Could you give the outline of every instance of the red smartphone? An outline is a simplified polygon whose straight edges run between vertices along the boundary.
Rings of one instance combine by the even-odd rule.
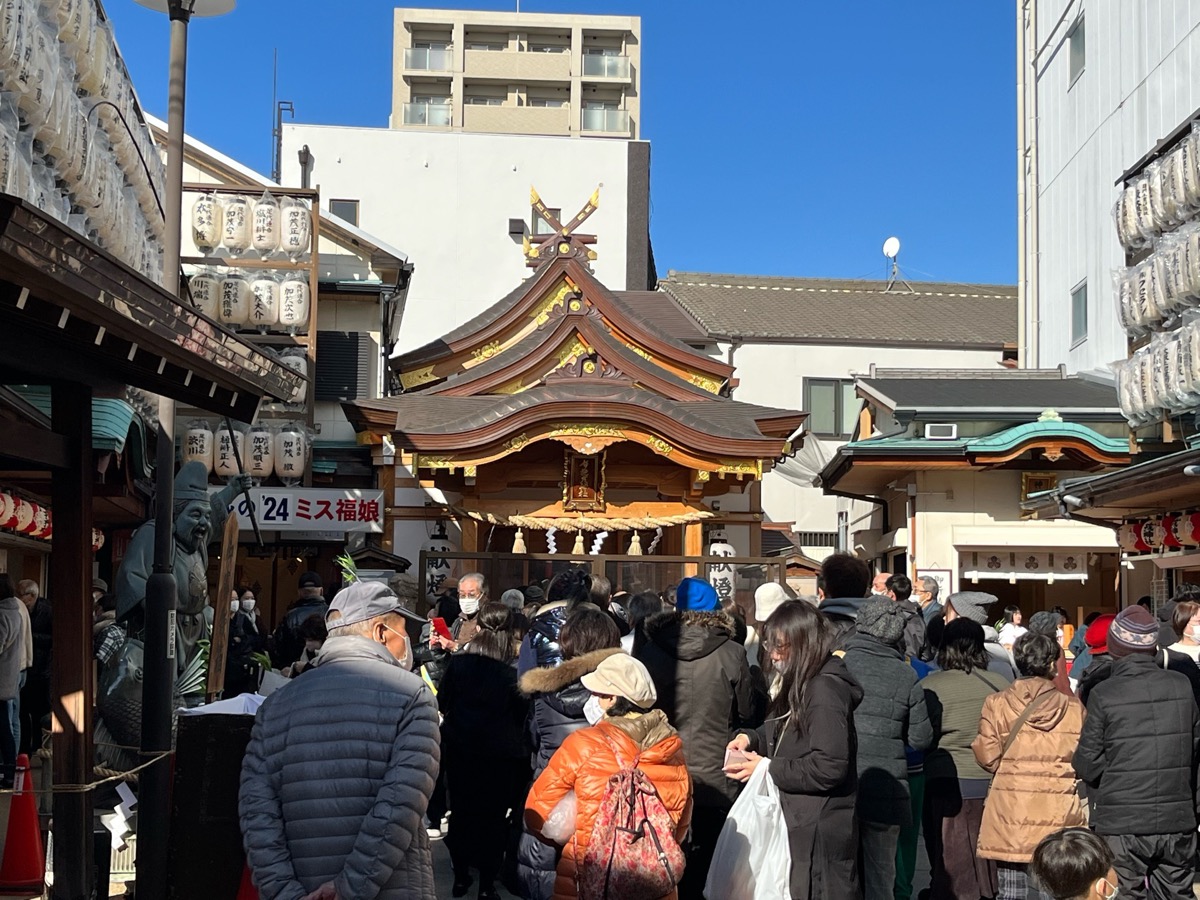
[[[443,617],[433,617],[431,621],[434,631],[444,639],[450,641],[454,639]]]

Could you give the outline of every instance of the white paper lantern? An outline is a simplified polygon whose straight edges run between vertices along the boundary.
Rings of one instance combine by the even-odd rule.
[[[234,254],[244,253],[251,245],[253,213],[249,199],[243,196],[236,196],[227,200],[224,207],[222,239],[223,245]]]
[[[250,286],[252,296],[250,312],[245,323],[264,333],[279,323],[279,301],[280,283],[274,276],[263,275],[251,281]]]
[[[281,353],[280,362],[290,369],[307,378],[309,377],[309,366],[306,352],[301,349],[295,349]],[[307,400],[307,391],[308,381],[300,383],[296,393],[290,401],[295,404],[305,404]]]
[[[250,314],[252,293],[249,282],[243,277],[239,275],[231,275],[222,280],[221,285],[219,321],[236,329],[246,323]]]
[[[195,460],[201,462],[205,467],[207,473],[212,473],[214,465],[214,436],[206,421],[199,419],[194,419],[188,423],[187,429],[184,435],[182,458],[184,462]]]
[[[307,467],[308,457],[307,437],[303,428],[296,423],[284,423],[274,438],[274,470],[277,477],[286,485],[296,484],[302,481]]]
[[[192,207],[192,232],[193,242],[201,253],[209,254],[220,244],[224,226],[224,208],[216,194],[205,194],[197,198]]]
[[[433,556],[434,552],[440,554],[456,552],[458,548],[457,543],[447,535],[444,523],[438,523],[435,533],[424,543],[423,548],[427,553],[425,569],[427,594],[430,600],[434,600],[440,595],[442,583],[449,577],[456,574],[456,561]]]
[[[218,477],[225,478],[236,476],[240,474],[237,457],[244,459],[245,434],[241,431],[235,430],[231,433],[223,426],[218,429],[216,436],[216,444],[214,458],[214,472]],[[234,451],[235,445],[237,450],[236,458]]]
[[[267,192],[254,205],[252,246],[265,257],[273,253],[279,248],[281,233],[281,211],[279,202]]]
[[[281,205],[282,225],[279,245],[282,250],[294,259],[309,252],[311,241],[311,215],[309,209],[302,201],[290,197],[284,199]]]
[[[290,277],[285,279],[280,289],[279,324],[292,332],[307,330],[310,311],[310,290],[308,281],[298,277]]]
[[[248,473],[256,479],[269,478],[274,469],[274,438],[269,427],[262,424],[251,427],[249,434],[248,457],[245,461]]]
[[[194,275],[189,281],[191,296],[198,310],[210,318],[218,320],[221,305],[220,301],[222,278],[211,272],[206,271]]]
[[[735,577],[736,571],[734,566],[730,564],[710,564],[707,568],[708,581],[713,587],[722,601],[730,601],[734,598]],[[737,555],[736,549],[721,536],[714,539],[709,548],[709,556],[732,557]]]

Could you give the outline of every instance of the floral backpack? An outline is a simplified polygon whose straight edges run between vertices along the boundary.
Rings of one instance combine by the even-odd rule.
[[[675,837],[676,825],[649,777],[638,767],[639,757],[635,756],[632,762],[610,777],[595,820],[589,844],[577,871],[577,887],[580,900],[658,900],[672,892],[682,877],[685,861],[684,853]],[[614,753],[620,763],[620,752],[610,741]]]

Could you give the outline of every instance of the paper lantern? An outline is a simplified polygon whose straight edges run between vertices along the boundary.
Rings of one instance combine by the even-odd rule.
[[[280,283],[275,277],[268,275],[261,275],[250,282],[251,297],[249,313],[245,323],[265,333],[279,322],[279,303]]]
[[[227,200],[224,207],[222,237],[222,244],[230,251],[235,254],[243,253],[251,246],[253,213],[249,199],[243,196],[236,196]]]
[[[309,378],[309,364],[306,351],[298,347],[284,352],[280,355],[279,362],[306,378]],[[304,405],[307,401],[308,382],[301,382],[291,400],[293,404]]]
[[[1152,550],[1161,548],[1163,544],[1163,531],[1161,520],[1157,519],[1150,519],[1143,522],[1141,526],[1142,530],[1142,542],[1148,549]]]
[[[440,596],[442,583],[455,572],[455,561],[433,556],[433,554],[453,553],[459,549],[457,543],[447,535],[444,523],[439,523],[434,533],[424,544],[422,548],[427,553],[425,567],[426,587],[428,599],[433,600]]]
[[[182,460],[186,462],[194,460],[201,462],[205,467],[206,472],[211,474],[214,466],[214,436],[206,421],[199,419],[189,421],[183,440]]]
[[[276,476],[286,485],[295,485],[303,480],[308,461],[308,451],[307,436],[303,428],[296,423],[284,423],[274,437],[273,465]]]
[[[1179,549],[1182,545],[1176,534],[1176,524],[1180,517],[1178,514],[1171,514],[1163,517],[1161,524],[1163,533],[1162,540],[1163,546],[1170,549]]]
[[[210,254],[220,243],[224,224],[223,207],[216,194],[205,194],[197,198],[192,207],[192,232],[193,242],[201,253]]]
[[[264,258],[277,250],[279,246],[281,233],[281,211],[279,202],[267,192],[254,204],[252,245]]]
[[[280,287],[279,316],[279,324],[293,333],[307,330],[310,308],[310,288],[307,280],[293,276],[285,279]]]
[[[232,477],[241,474],[234,453],[234,447],[236,446],[238,456],[242,458],[244,464],[244,452],[245,436],[242,431],[234,430],[231,434],[223,425],[216,433],[216,441],[213,470],[218,477],[223,478]]]
[[[18,519],[16,529],[19,532],[25,534],[31,534],[38,528],[38,512],[40,508],[37,504],[21,500],[17,511]]]
[[[735,575],[735,567],[730,564],[709,564],[707,568],[708,581],[713,587],[722,601],[732,600],[734,595]],[[709,547],[709,556],[730,557],[736,556],[736,549],[726,541],[724,535],[715,536]]]
[[[11,528],[15,526],[16,522],[16,498],[6,492],[0,493],[0,528]]]
[[[99,551],[104,546],[106,539],[104,533],[98,529],[93,528],[92,533],[92,551],[95,552]]]
[[[245,461],[248,473],[257,480],[269,478],[274,469],[274,438],[269,427],[265,425],[260,424],[252,427],[249,432],[248,457]]]
[[[51,512],[44,507],[38,506],[35,511],[34,521],[31,529],[29,533],[33,538],[48,539],[52,530],[52,525]]]
[[[212,272],[206,271],[194,275],[189,281],[189,288],[193,302],[198,310],[210,318],[215,319],[219,318],[222,279]]]
[[[1120,527],[1118,534],[1118,539],[1121,549],[1127,552],[1146,552],[1150,548],[1143,543],[1141,523],[1128,523]]]
[[[232,275],[223,279],[221,283],[219,318],[220,322],[235,329],[246,324],[250,315],[252,294],[249,280],[239,275]]]
[[[1174,524],[1174,536],[1181,546],[1200,546],[1200,513],[1185,514],[1176,517]]]
[[[310,251],[311,235],[311,216],[308,207],[301,201],[294,198],[284,198],[281,205],[282,223],[280,241],[280,248],[291,257],[295,259]]]

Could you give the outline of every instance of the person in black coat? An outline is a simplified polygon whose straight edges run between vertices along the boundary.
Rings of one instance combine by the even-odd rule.
[[[863,689],[863,700],[853,715],[858,739],[857,765],[859,781],[857,808],[859,817],[863,883],[865,900],[893,900],[896,852],[901,828],[913,824],[905,744],[920,752],[932,747],[934,735],[917,675],[899,649],[905,638],[906,617],[895,601],[880,599],[869,602],[858,612],[857,633],[847,642],[843,663]]]
[[[520,677],[520,689],[532,701],[526,730],[533,751],[532,774],[534,781],[542,773],[552,756],[569,734],[592,723],[584,711],[589,708],[597,715],[591,692],[581,684],[582,677],[594,671],[604,659],[621,652],[619,630],[608,614],[588,604],[582,606],[566,620],[560,634],[560,642],[565,658],[558,666],[534,668]],[[560,852],[559,847],[544,841],[535,833],[525,830],[521,836],[517,854],[517,879],[520,889],[517,893],[526,900],[551,900]]]
[[[494,885],[501,869],[506,841],[507,813],[518,785],[527,782],[529,767],[522,734],[528,705],[517,688],[512,629],[512,611],[502,603],[487,603],[478,612],[480,629],[463,651],[451,656],[438,690],[438,704],[443,717],[441,732],[442,759],[454,808],[446,841],[454,870],[453,897],[464,897],[471,883],[469,868],[478,868],[481,880],[478,897],[485,900],[498,897]]]
[[[779,789],[791,855],[790,887],[792,900],[859,900],[858,843],[855,812],[858,780],[855,764],[858,744],[853,713],[863,699],[863,690],[840,659],[831,654],[837,638],[829,621],[804,601],[787,601],[772,614],[764,626],[764,643],[781,676],[781,689],[773,701],[767,722],[754,732],[743,731],[727,747],[745,753],[745,762],[732,762],[726,771],[730,778],[745,783],[765,754],[770,758],[769,775]]]
[[[869,600],[867,594],[871,581],[870,572],[865,562],[850,554],[842,552],[830,555],[823,561],[820,582],[823,586],[819,609],[833,627],[835,638],[835,649],[844,649],[845,643],[854,632],[856,619],[859,611]]]
[[[931,660],[934,655],[929,646],[926,624],[920,608],[911,598],[913,591],[913,584],[906,575],[898,574],[890,577],[886,583],[888,593],[904,617],[903,650],[908,657],[925,661]]]
[[[683,578],[677,589],[676,609],[650,618],[644,624],[646,639],[637,656],[650,673],[657,692],[656,706],[679,731],[694,789],[694,805],[687,866],[679,886],[679,899],[701,898],[714,847],[740,787],[722,774],[725,748],[740,727],[756,727],[753,683],[744,646],[735,640],[736,625],[731,616],[720,608],[720,600],[714,588],[701,578]]]
[[[1092,804],[1091,827],[1106,839],[1114,854],[1121,896],[1147,897],[1145,882],[1149,877],[1151,897],[1191,898],[1197,842],[1196,789],[1200,756],[1200,717],[1189,681],[1179,673],[1160,669],[1154,660],[1159,624],[1143,607],[1133,606],[1120,611],[1109,630],[1107,647],[1114,660],[1110,677],[1093,687],[1088,702],[1088,713],[1073,760],[1074,771],[1088,786]]]
[[[521,643],[518,659],[518,671],[521,676],[535,667],[559,665],[563,659],[559,638],[562,627],[568,615],[580,604],[591,602],[591,575],[583,568],[574,566],[558,573],[551,582],[547,592],[547,601],[532,619],[529,629]]]
[[[283,668],[297,661],[304,651],[305,643],[300,634],[300,626],[311,616],[318,613],[323,619],[329,607],[324,597],[322,580],[316,572],[311,571],[303,573],[299,580],[297,600],[292,604],[270,639],[270,655],[274,668]]]

